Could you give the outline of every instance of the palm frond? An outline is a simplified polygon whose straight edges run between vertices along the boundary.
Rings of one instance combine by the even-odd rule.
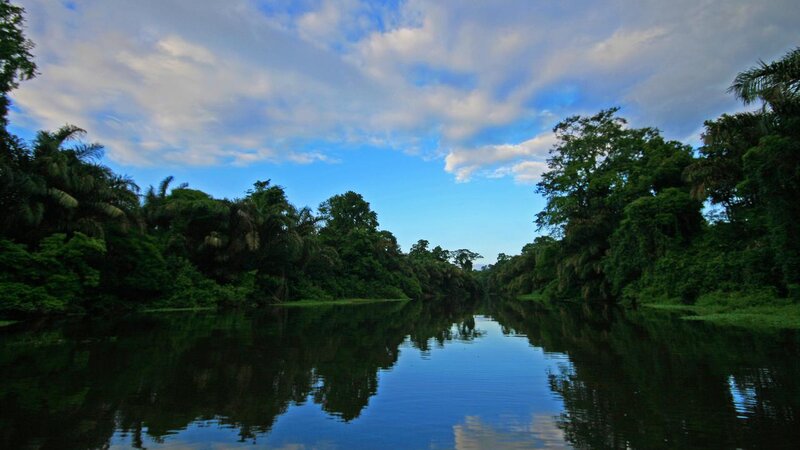
[[[98,210],[102,212],[109,217],[114,218],[120,218],[125,216],[125,212],[118,207],[108,203],[98,203],[95,205]]]
[[[212,232],[212,233],[204,238],[204,244],[209,247],[214,248],[221,248],[223,245],[223,241],[221,237],[216,232]]]
[[[249,250],[253,251],[258,249],[260,245],[259,236],[257,232],[252,231],[244,235],[244,240],[248,249]]]
[[[49,196],[52,198],[63,207],[70,209],[77,207],[79,203],[73,196],[59,189],[55,188],[49,188],[48,191]]]
[[[160,182],[158,191],[159,197],[164,198],[165,198],[170,184],[174,181],[174,176],[171,175],[166,177]]]
[[[74,147],[73,150],[76,157],[82,161],[96,161],[100,159],[103,155],[104,149],[102,145],[97,143],[83,144],[83,143]]]
[[[49,133],[51,139],[57,143],[59,147],[65,142],[71,140],[76,139],[86,134],[85,130],[79,127],[70,124],[66,124],[60,128],[54,133]]]
[[[733,84],[729,87],[728,92],[732,93],[745,104],[752,104],[760,99],[769,102],[775,102],[790,98],[796,98],[800,92],[800,46],[785,55],[782,59],[768,64],[762,61],[756,66],[740,73],[735,78]]]

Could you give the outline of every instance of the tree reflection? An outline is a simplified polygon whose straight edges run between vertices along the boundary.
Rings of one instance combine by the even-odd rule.
[[[566,353],[570,360],[549,373],[550,389],[563,399],[565,409],[558,422],[568,441],[578,448],[781,448],[800,441],[799,392],[798,337],[793,334],[760,334],[693,323],[662,315],[631,313],[624,316],[616,310],[593,310],[586,307],[545,309],[515,302],[497,308],[496,317],[509,332],[525,333],[533,345],[550,352]],[[747,387],[748,400],[739,406],[745,413],[737,412],[729,380],[737,387]]]
[[[312,400],[327,412],[345,421],[356,419],[378,388],[378,370],[391,368],[398,359],[400,345],[412,334],[412,344],[423,350],[432,340],[473,339],[477,335],[469,308],[456,308],[414,302],[350,307],[327,307],[308,309],[275,309],[250,318],[242,314],[212,314],[141,316],[118,320],[70,322],[19,332],[5,329],[0,346],[0,403],[0,448],[103,448],[116,430],[129,434],[135,446],[142,447],[144,433],[156,442],[196,421],[213,420],[224,426],[236,427],[243,442],[270,430],[276,419],[292,405]]]
[[[169,434],[205,423],[234,429],[242,442],[251,442],[274,427],[275,421],[293,405],[312,402],[339,421],[357,420],[379,388],[379,372],[394,367],[404,346],[411,345],[424,352],[453,340],[470,341],[483,336],[473,320],[474,304],[410,302],[359,306],[269,310],[256,314],[189,314],[137,316],[116,320],[89,320],[14,326],[0,330],[0,448],[19,449],[104,448],[115,433],[124,433],[136,447],[164,440]],[[497,440],[525,445],[554,445],[561,439],[578,448],[782,448],[800,441],[800,345],[796,334],[759,334],[692,323],[666,316],[591,309],[587,307],[546,309],[517,302],[498,302],[481,310],[497,319],[506,333],[526,335],[531,344],[559,357],[550,359],[547,382],[551,391],[563,400],[564,411],[517,429],[475,418],[454,427],[460,443],[480,445]]]

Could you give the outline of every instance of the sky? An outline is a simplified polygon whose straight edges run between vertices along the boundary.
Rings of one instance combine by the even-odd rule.
[[[218,197],[241,198],[257,179],[283,186],[292,204],[314,208],[330,196],[352,190],[362,194],[378,215],[381,228],[392,231],[405,251],[420,238],[448,249],[469,248],[485,256],[481,263],[493,263],[498,253],[516,254],[539,234],[533,220],[545,201],[534,190],[555,140],[551,128],[563,118],[616,106],[633,127],[654,126],[670,138],[697,145],[704,120],[743,109],[726,90],[735,75],[762,60],[771,62],[800,44],[800,9],[795,0],[648,0],[630,1],[478,0],[290,1],[256,0],[15,0],[26,9],[27,29],[40,74],[12,93],[11,130],[28,139],[41,129],[53,130],[69,122],[87,130],[86,140],[105,145],[104,163],[147,188],[169,175]]]

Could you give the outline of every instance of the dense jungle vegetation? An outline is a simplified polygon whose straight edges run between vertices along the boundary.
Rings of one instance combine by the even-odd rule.
[[[472,271],[472,261],[481,256],[466,249],[449,251],[421,240],[405,255],[390,231],[380,230],[377,215],[361,195],[351,192],[333,196],[320,205],[317,212],[291,204],[282,188],[260,180],[241,199],[218,199],[184,184],[172,187],[172,176],[142,193],[134,181],[100,164],[101,145],[82,143],[83,130],[69,124],[56,131],[41,131],[32,142],[26,142],[6,131],[10,92],[22,81],[36,76],[31,42],[25,39],[23,10],[6,1],[0,2],[0,91],[1,149],[0,169],[0,314],[7,317],[59,312],[79,312],[125,308],[154,308],[250,305],[304,299],[359,298],[420,298],[475,295],[479,288]]]
[[[763,63],[738,75],[729,91],[747,105],[759,106],[754,110],[707,120],[700,148],[665,139],[656,128],[630,128],[614,107],[591,116],[568,117],[554,128],[559,143],[551,150],[548,168],[535,190],[548,200],[535,222],[545,234],[524,247],[518,256],[498,255],[497,263],[482,271],[473,271],[473,262],[482,256],[466,249],[449,251],[422,239],[404,254],[390,231],[380,230],[377,215],[361,195],[350,191],[324,201],[316,210],[291,204],[282,187],[260,180],[239,199],[219,199],[183,184],[174,186],[172,176],[142,192],[133,180],[100,164],[102,146],[82,142],[83,130],[69,124],[56,131],[42,131],[29,143],[7,131],[10,92],[21,82],[37,75],[30,41],[24,36],[23,9],[0,0],[0,231],[0,315],[10,317],[48,313],[119,309],[255,305],[304,299],[365,298],[420,298],[474,296],[483,290],[539,299],[631,304],[654,303],[716,307],[790,307],[800,317],[800,129],[800,47],[774,63]]]
[[[800,301],[800,47],[771,63],[762,63],[737,75],[729,91],[746,105],[759,105],[756,110],[727,115],[705,122],[703,145],[695,149],[680,142],[665,140],[655,128],[630,128],[613,108],[589,117],[569,117],[554,128],[558,141],[548,160],[548,168],[535,190],[546,198],[546,207],[536,217],[537,227],[550,233],[525,246],[519,256],[499,255],[497,263],[485,274],[493,289],[541,300],[582,300],[588,302],[658,303],[703,306],[713,313],[733,308],[786,308],[800,320],[797,306]]]

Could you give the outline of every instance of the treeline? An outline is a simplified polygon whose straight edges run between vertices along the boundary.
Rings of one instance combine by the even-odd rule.
[[[305,299],[360,298],[421,298],[474,295],[479,288],[472,273],[472,261],[481,255],[465,250],[450,252],[438,247],[429,251],[427,241],[420,241],[408,255],[403,253],[391,232],[379,229],[377,216],[360,194],[349,192],[331,197],[320,205],[317,212],[290,204],[282,187],[258,180],[242,199],[219,199],[183,184],[171,189],[172,177],[142,193],[134,181],[100,164],[101,146],[80,142],[84,130],[68,125],[54,132],[42,131],[29,143],[7,132],[8,93],[21,81],[37,75],[30,44],[23,34],[23,9],[0,0],[0,93],[0,121],[0,262],[0,313],[5,316],[137,307],[181,307],[250,305]]]
[[[559,141],[551,151],[548,169],[535,189],[546,198],[546,207],[536,216],[537,227],[550,233],[525,246],[519,256],[501,255],[485,275],[492,289],[514,295],[527,294],[549,300],[579,300],[595,302],[662,302],[692,304],[701,299],[705,302],[768,304],[782,298],[795,303],[800,299],[800,47],[774,63],[763,63],[738,75],[729,91],[746,104],[761,104],[756,111],[726,115],[705,123],[702,146],[696,149],[679,142],[665,140],[655,128],[629,128],[614,108],[592,116],[567,118],[553,129]]]

